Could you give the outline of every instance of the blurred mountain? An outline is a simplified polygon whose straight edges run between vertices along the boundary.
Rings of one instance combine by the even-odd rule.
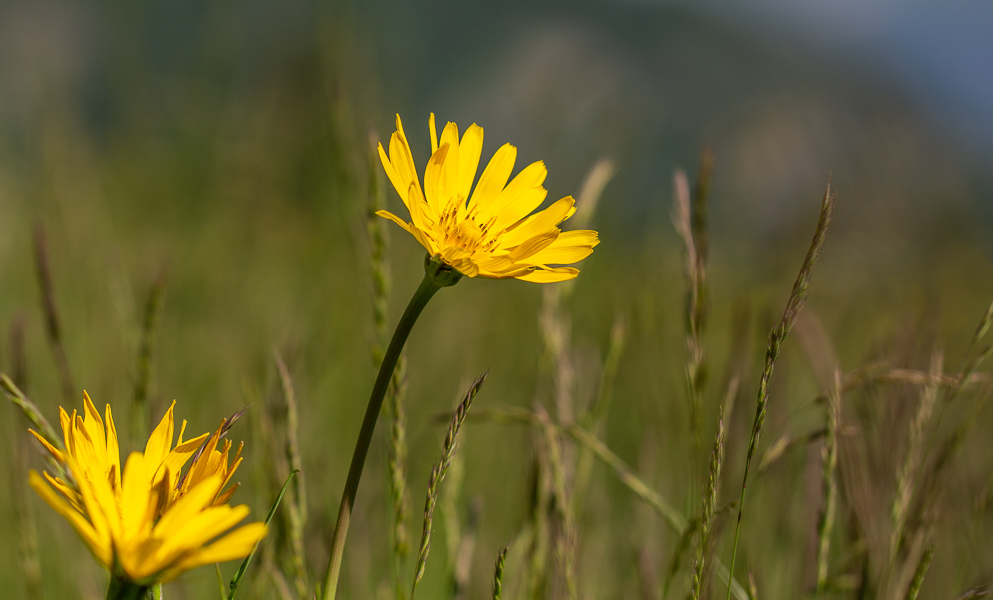
[[[236,171],[249,178],[269,172],[296,197],[315,193],[308,183],[325,175],[321,162],[356,160],[340,133],[342,118],[360,137],[370,123],[382,138],[392,132],[392,113],[402,113],[420,162],[426,160],[428,111],[465,125],[474,121],[487,128],[484,158],[506,140],[520,146],[520,163],[541,159],[548,163],[550,198],[575,193],[586,170],[601,156],[613,157],[620,169],[608,189],[600,219],[605,227],[632,231],[666,222],[673,168],[693,169],[700,149],[711,146],[717,157],[713,226],[763,244],[808,222],[829,175],[841,196],[839,219],[851,222],[850,234],[867,243],[890,236],[927,250],[974,227],[988,229],[991,182],[987,157],[908,91],[906,70],[926,78],[923,60],[888,61],[887,54],[924,53],[930,42],[900,45],[928,22],[879,9],[862,20],[852,2],[818,12],[790,11],[774,0],[693,7],[677,2],[639,3],[591,1],[535,4],[517,0],[497,4],[375,1],[329,6],[306,0],[276,3],[265,0],[240,5],[157,2],[134,8],[54,2],[8,2],[0,19],[0,127],[7,149],[31,148],[57,104],[82,123],[79,133],[101,140],[160,145],[181,151],[184,174],[235,160],[217,148],[236,148]],[[978,77],[974,87],[984,91],[991,79]],[[981,67],[963,63],[961,71],[982,73]],[[236,146],[218,145],[218,139],[238,139]],[[988,61],[980,46],[974,60]],[[957,39],[946,26],[942,39]],[[215,194],[206,184],[197,194]]]

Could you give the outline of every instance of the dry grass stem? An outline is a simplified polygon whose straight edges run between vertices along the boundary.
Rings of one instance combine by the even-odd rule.
[[[60,317],[56,300],[49,259],[45,231],[43,226],[37,225],[34,231],[34,245],[36,273],[39,285],[47,338],[61,379],[63,398],[66,405],[71,405],[77,397],[77,391],[72,379],[67,354],[65,350]]]
[[[538,406],[535,411],[544,438],[552,484],[551,502],[557,519],[555,542],[556,558],[560,568],[560,580],[564,586],[566,599],[573,600],[577,598],[577,588],[573,554],[574,524],[570,500],[567,488],[565,468],[557,429],[542,407]]]
[[[288,368],[278,352],[274,351],[273,357],[280,383],[285,409],[285,445],[284,452],[290,472],[297,472],[292,483],[291,492],[286,509],[287,532],[289,540],[294,587],[298,597],[306,597],[309,586],[304,549],[304,529],[307,519],[307,495],[298,438],[299,423],[297,402],[295,388]]]
[[[666,500],[633,472],[623,460],[592,434],[575,425],[565,426],[555,425],[563,432],[581,446],[589,451],[612,471],[621,483],[656,512],[677,535],[682,535],[690,522]],[[518,408],[509,407],[500,409],[476,409],[473,419],[506,424],[522,424],[537,428],[542,427],[540,419],[534,412]],[[725,565],[715,557],[714,564],[714,572],[721,581],[726,584],[731,581],[732,594],[740,600],[748,598],[745,589],[736,581],[730,579],[730,573]]]
[[[686,286],[684,313],[685,326],[684,343],[686,350],[685,380],[690,409],[690,434],[692,446],[692,465],[699,465],[702,452],[701,425],[701,390],[704,372],[704,356],[700,337],[702,332],[704,307],[704,262],[698,251],[694,237],[693,212],[689,182],[685,172],[678,169],[674,175],[674,194],[673,223],[683,243],[684,249],[684,275]],[[696,478],[696,468],[691,470]]]
[[[791,451],[795,449],[805,447],[810,444],[816,442],[825,437],[828,429],[817,429],[798,435],[784,434],[767,447],[760,460],[756,469],[755,475],[759,476],[764,474],[781,459]]]
[[[146,303],[138,351],[135,383],[131,407],[131,440],[134,448],[141,448],[146,439],[150,430],[150,422],[148,404],[152,373],[153,355],[158,322],[167,281],[167,272],[164,268],[159,274],[152,286]]]
[[[890,565],[895,564],[901,544],[904,540],[904,531],[910,508],[912,498],[917,485],[918,470],[924,455],[925,431],[929,424],[938,396],[938,386],[932,384],[923,388],[917,411],[910,422],[906,454],[897,475],[896,494],[891,510],[892,526],[890,541]],[[934,377],[943,372],[943,357],[939,351],[932,356],[930,374]]]
[[[672,553],[663,582],[663,589],[662,598],[668,597],[672,582],[679,571],[682,564],[683,559],[689,551],[692,545],[693,540],[700,528],[700,519],[697,517],[692,517],[687,526],[679,537]]]
[[[430,548],[434,514],[438,499],[439,487],[449,468],[457,449],[458,434],[471,406],[474,399],[486,378],[485,372],[471,386],[457,407],[452,417],[443,444],[441,459],[433,466],[429,479],[425,502],[424,517],[419,550],[410,597],[414,597],[418,585],[423,577]]]
[[[454,558],[452,568],[452,583],[454,600],[467,600],[470,596],[471,571],[474,558],[480,515],[482,508],[481,503],[477,498],[468,503],[467,516],[465,526],[461,530],[461,535],[452,555]]]
[[[976,587],[965,591],[955,597],[954,600],[973,600],[991,595],[989,588],[985,587]]]
[[[31,496],[24,475],[28,469],[30,450],[30,443],[21,421],[14,411],[16,405],[12,403],[9,407],[12,418],[8,419],[11,463],[9,488],[13,499],[13,514],[16,532],[18,563],[24,578],[26,597],[32,600],[41,600],[44,596],[44,591],[39,554],[38,537],[31,500]],[[16,383],[23,386],[26,379],[26,363],[24,347],[24,319],[14,319],[9,336],[10,360]]]
[[[589,227],[594,216],[603,192],[615,173],[616,169],[612,160],[605,158],[601,158],[594,165],[587,174],[576,197],[576,212],[571,218],[571,223],[575,229],[584,229]]]
[[[703,496],[699,546],[693,572],[691,597],[695,600],[701,600],[707,583],[707,561],[710,550],[713,521],[716,509],[719,484],[724,452],[724,416],[721,412],[718,422],[718,430],[713,447],[707,483]]]
[[[825,593],[828,580],[830,543],[834,523],[838,492],[836,475],[838,455],[838,432],[840,427],[841,409],[841,372],[836,368],[833,388],[828,392],[826,433],[822,454],[822,487],[823,491],[822,504],[818,519],[817,570],[816,593],[819,596]]]
[[[770,333],[765,363],[760,379],[755,412],[744,468],[732,554],[731,571],[733,576],[738,541],[750,466],[757,449],[768,408],[769,392],[769,383],[783,342],[790,332],[806,300],[814,266],[820,254],[831,219],[835,202],[835,197],[828,186],[823,197],[817,226],[812,241],[795,282],[782,317],[778,325]],[[732,593],[729,587],[728,599]]]

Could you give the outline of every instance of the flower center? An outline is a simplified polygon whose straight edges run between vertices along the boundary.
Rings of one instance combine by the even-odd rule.
[[[440,221],[440,228],[444,234],[444,245],[453,246],[469,252],[491,249],[496,240],[488,236],[489,231],[495,221],[495,217],[487,219],[483,224],[476,221],[481,217],[476,206],[467,211],[465,200],[459,194],[449,201],[442,213]]]

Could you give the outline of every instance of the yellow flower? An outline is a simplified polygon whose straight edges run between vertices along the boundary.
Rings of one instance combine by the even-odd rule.
[[[577,268],[548,266],[575,263],[587,257],[598,243],[597,232],[589,230],[562,232],[557,226],[575,212],[574,199],[568,195],[542,211],[530,215],[545,199],[547,192],[542,186],[547,170],[542,162],[531,163],[508,183],[516,158],[517,148],[507,143],[498,149],[484,170],[470,196],[482,149],[483,129],[473,123],[460,139],[457,124],[449,122],[444,129],[439,144],[433,112],[429,120],[432,154],[424,173],[424,185],[422,189],[399,115],[389,146],[389,157],[380,143],[379,154],[387,175],[412,216],[410,223],[383,209],[378,215],[392,220],[412,234],[427,251],[469,277],[512,278],[541,283],[555,282],[575,278],[579,272]]]
[[[215,450],[220,428],[191,467],[197,471],[180,482],[181,469],[205,442],[208,434],[183,442],[184,420],[175,447],[172,443],[174,434],[173,404],[149,438],[144,451],[130,454],[121,473],[117,433],[109,404],[102,419],[84,391],[84,416],[59,409],[66,450],[62,451],[32,432],[71,477],[70,481],[31,471],[28,478],[32,487],[57,512],[67,519],[99,562],[115,573],[142,585],[168,581],[197,566],[245,557],[268,530],[264,523],[252,523],[230,531],[249,514],[248,506],[231,507],[225,503],[234,489],[221,491],[241,459],[237,457],[229,469],[226,455],[231,443],[226,441],[223,452]]]

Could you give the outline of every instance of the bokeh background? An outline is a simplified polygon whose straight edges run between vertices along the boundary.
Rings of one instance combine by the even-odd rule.
[[[613,327],[621,319],[628,332],[600,438],[688,516],[698,509],[704,465],[689,458],[682,246],[671,223],[673,170],[696,171],[704,148],[716,158],[708,213],[710,316],[703,342],[713,373],[703,398],[705,439],[712,439],[726,378],[737,373],[742,383],[729,431],[722,502],[736,498],[767,332],[781,311],[810,239],[828,180],[839,201],[802,326],[809,344],[786,343],[762,445],[822,425],[823,367],[810,347],[829,348],[844,372],[886,357],[895,366],[926,371],[937,348],[944,352],[946,371],[955,374],[993,292],[990,234],[993,223],[993,8],[974,2],[791,3],[780,0],[714,2],[593,0],[539,3],[245,1],[60,2],[7,0],[0,7],[0,363],[9,373],[17,355],[9,340],[24,332],[25,389],[53,420],[65,398],[45,335],[33,253],[32,232],[43,226],[71,375],[78,390],[126,415],[135,384],[144,303],[160,273],[168,273],[152,364],[151,411],[157,418],[174,397],[193,431],[213,429],[220,418],[255,402],[234,438],[247,441],[240,497],[263,515],[273,494],[268,448],[258,433],[279,390],[271,352],[283,355],[295,380],[310,511],[306,547],[312,578],[323,571],[326,547],[354,438],[375,371],[368,234],[370,135],[387,140],[399,112],[420,166],[428,160],[427,116],[485,127],[484,160],[506,140],[519,146],[520,165],[544,159],[550,199],[577,193],[594,164],[605,158],[615,167],[592,221],[603,240],[560,309],[568,317],[577,407],[595,395]],[[478,406],[552,407],[556,379],[539,326],[543,291],[533,283],[472,280],[440,294],[421,319],[407,349],[412,536],[418,533],[423,490],[444,433],[437,416],[449,410],[474,375],[490,370]],[[511,541],[509,598],[519,598],[534,487],[535,433],[524,426],[470,423],[461,448],[466,465],[456,504],[461,520],[475,514],[470,597],[487,597],[495,552]],[[754,574],[762,598],[794,598],[810,592],[821,440],[789,452],[759,480],[746,508],[739,564]],[[648,598],[644,580],[662,581],[678,539],[607,471],[597,466],[582,514],[578,561],[580,598]],[[940,501],[925,511],[939,541],[922,597],[950,598],[991,578],[988,415],[950,404],[936,439],[978,413]],[[344,567],[346,597],[374,597],[391,577],[383,420],[368,464]],[[920,389],[896,385],[853,398],[848,433],[888,499]],[[30,494],[46,597],[101,597],[105,577],[64,522]],[[25,511],[17,487],[40,459],[21,460],[25,422],[10,412],[0,500],[0,585],[17,596],[28,593],[19,552]],[[396,228],[390,231],[391,327],[421,275],[422,250]],[[853,595],[864,550],[848,525],[850,490],[843,494],[832,564],[844,598]],[[448,597],[452,549],[437,541],[422,590],[425,597]],[[166,589],[169,598],[213,597],[214,573],[202,568]],[[262,571],[252,583],[262,597],[274,595]],[[729,531],[724,531],[716,553],[729,560]],[[388,189],[387,205],[401,212],[397,194]],[[685,591],[686,562],[674,588]]]

